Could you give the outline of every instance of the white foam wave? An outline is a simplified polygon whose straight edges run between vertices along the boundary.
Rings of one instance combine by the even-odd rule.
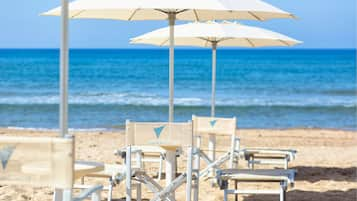
[[[53,132],[58,132],[59,130],[60,129],[52,128],[44,128],[38,127],[40,128],[28,127],[13,127],[9,126],[11,127],[6,127],[7,129],[16,130],[23,130],[36,131]],[[107,131],[112,129],[104,128],[72,128],[68,128],[69,132],[94,132]]]
[[[290,96],[280,97],[263,97],[257,98],[244,96],[246,97],[236,97],[220,99],[216,101],[216,106],[281,106],[304,107],[332,106],[341,107],[356,107],[357,104],[354,98],[343,98],[303,97]],[[105,105],[134,105],[157,106],[166,106],[169,98],[155,94],[141,93],[136,94],[128,93],[87,93],[85,94],[80,94],[70,95],[69,100],[69,104],[96,105],[100,104]],[[21,105],[43,105],[58,104],[59,98],[57,95],[37,95],[35,96],[18,96],[0,97],[0,104]],[[175,105],[180,106],[210,106],[210,98],[194,97],[175,97]]]

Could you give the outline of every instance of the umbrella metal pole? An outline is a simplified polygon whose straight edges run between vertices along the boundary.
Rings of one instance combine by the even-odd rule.
[[[215,98],[216,74],[216,54],[217,42],[213,41],[215,42],[212,42],[212,83],[211,107],[211,117],[214,117],[215,115]],[[215,156],[216,142],[216,138],[215,134],[209,134],[208,151],[209,156],[212,161],[215,161],[216,155]],[[210,171],[210,176],[214,177],[214,169],[213,167]]]
[[[216,56],[217,42],[212,42],[212,79],[211,98],[211,117],[214,117],[215,115],[215,104],[216,86]]]
[[[170,41],[169,54],[169,122],[173,122],[174,120],[174,27],[175,23],[176,13],[168,13],[169,22],[170,32],[170,38],[169,43]]]
[[[62,15],[61,22],[61,36],[60,59],[60,108],[59,115],[60,137],[63,137],[68,134],[68,1],[66,0],[62,0],[61,15]]]
[[[65,137],[68,133],[68,93],[68,54],[68,0],[62,0],[61,15],[61,35],[60,58],[60,95],[59,118],[59,137]],[[61,200],[68,197],[68,192],[71,197],[71,191],[63,191],[63,189],[55,188],[54,191],[53,200],[56,201]]]
[[[172,12],[171,11],[168,15],[170,30],[170,38],[169,59],[169,122],[173,122],[174,120],[174,28],[176,16],[176,13]],[[166,155],[166,186],[170,185],[175,178],[176,176],[176,151],[172,150],[167,150]],[[171,193],[170,194],[170,200],[174,201],[175,199],[175,193],[173,192]]]

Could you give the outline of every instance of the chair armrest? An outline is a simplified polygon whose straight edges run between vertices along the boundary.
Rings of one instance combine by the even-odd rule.
[[[79,196],[73,199],[73,201],[82,201],[87,198],[94,193],[99,192],[97,191],[102,191],[103,187],[103,185],[98,185],[94,186],[90,188],[88,188],[81,192]]]

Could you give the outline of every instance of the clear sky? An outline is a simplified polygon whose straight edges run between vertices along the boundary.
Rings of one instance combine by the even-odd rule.
[[[255,25],[270,29],[287,35],[300,40],[305,41],[303,45],[298,46],[298,48],[356,48],[356,0],[267,0],[265,1],[298,16],[299,20],[277,19],[266,22],[243,21],[244,24]],[[61,4],[59,0],[5,0],[1,2],[0,13],[0,48],[58,48],[60,35],[60,22],[59,17],[49,17],[39,16],[39,14]],[[70,26],[70,46],[74,48],[123,48],[152,47],[150,46],[135,46],[128,43],[129,38],[142,34],[157,28],[167,26],[167,22],[163,21],[146,21],[134,22],[103,20],[72,20]]]

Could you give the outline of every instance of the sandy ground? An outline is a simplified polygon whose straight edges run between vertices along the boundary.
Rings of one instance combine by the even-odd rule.
[[[295,187],[289,190],[287,194],[287,200],[292,201],[357,201],[357,182],[356,178],[357,162],[357,132],[333,130],[307,129],[271,130],[253,130],[240,130],[236,132],[241,137],[241,143],[243,147],[262,147],[285,148],[296,149],[298,153],[296,160],[291,163],[290,167],[296,169],[298,172],[296,179]],[[78,132],[73,134],[75,134],[76,138],[76,158],[82,160],[87,160],[98,161],[108,163],[122,163],[121,159],[113,155],[113,150],[124,146],[124,136],[122,132]],[[18,186],[0,186],[0,200],[12,201],[29,200],[38,200],[40,201],[51,200],[52,196],[52,189],[42,188],[33,188]],[[217,188],[210,186],[210,182],[201,180],[200,185],[200,200],[205,201],[223,200],[223,192]],[[36,131],[0,129],[0,135],[22,135],[33,136],[56,135],[53,133],[44,131],[42,132]],[[255,195],[240,197],[240,200],[249,201],[262,201],[279,200],[278,196]],[[229,137],[221,137],[217,138],[218,148],[222,150],[228,149],[229,143]],[[123,184],[115,187],[114,194],[114,200],[121,200],[124,196]],[[185,190],[182,186],[176,193],[177,200],[185,200]],[[106,180],[100,179],[86,179],[86,183],[101,183],[106,184]],[[153,195],[145,188],[143,198],[150,199]],[[184,163],[179,160],[179,170],[183,169]],[[240,167],[246,167],[245,161],[240,161]],[[103,200],[107,198],[107,193],[103,191]],[[208,139],[204,138],[203,141],[205,147]],[[265,186],[257,184],[256,188],[261,188]],[[235,200],[231,196],[229,200]]]

